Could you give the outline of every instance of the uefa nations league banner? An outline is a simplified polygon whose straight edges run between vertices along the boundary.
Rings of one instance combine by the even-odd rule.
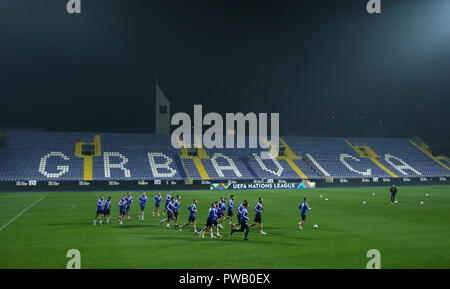
[[[288,183],[290,182],[282,183],[225,183],[214,183],[210,185],[210,190],[235,190],[258,189],[308,189],[317,187],[315,182],[304,181],[300,183]]]

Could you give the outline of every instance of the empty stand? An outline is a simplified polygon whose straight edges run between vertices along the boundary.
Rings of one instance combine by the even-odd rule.
[[[357,144],[368,144],[380,157],[379,161],[385,166],[401,177],[405,176],[412,177],[450,176],[450,171],[435,161],[429,156],[414,145],[413,145],[409,139],[383,138],[350,138],[351,142]]]
[[[262,154],[263,148],[200,148],[196,150],[177,149],[172,146],[170,137],[147,134],[76,133],[7,131],[3,133],[3,144],[0,148],[0,181],[39,180],[183,180],[202,180],[267,179],[313,179],[329,177],[337,178],[416,177],[450,176],[448,157],[442,156],[434,157],[426,144],[420,139],[367,138],[309,137],[280,137],[281,155],[273,159],[263,159]]]

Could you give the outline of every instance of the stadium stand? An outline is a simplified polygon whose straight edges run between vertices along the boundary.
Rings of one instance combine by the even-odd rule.
[[[406,139],[380,138],[352,138],[350,139],[353,143],[357,143],[369,146],[380,157],[379,161],[385,166],[399,176],[418,177],[447,176],[449,175],[450,171],[443,165],[426,152],[421,150],[419,146],[412,140]]]
[[[168,137],[148,134],[101,134],[102,142],[103,158],[94,158],[94,179],[116,179],[120,180],[125,179],[136,179],[183,180],[186,176],[182,166],[179,155],[179,150],[173,148]]]
[[[333,138],[329,137],[325,138],[309,137],[283,137],[286,141],[297,154],[305,156],[306,161],[321,177],[332,176],[336,178],[356,178],[379,177],[390,177],[387,173],[375,165],[368,159],[362,158],[346,143],[344,138]]]
[[[193,159],[182,159],[183,163],[184,161],[187,176],[191,177],[193,179],[197,180],[201,179],[201,176],[197,169]]]
[[[441,163],[450,168],[450,161],[448,157],[444,156],[440,156]]]
[[[75,143],[81,139],[91,137],[89,134],[70,133],[72,134],[48,132],[50,133],[18,131],[5,131],[3,134],[4,140],[4,144],[0,149],[0,180],[5,181],[28,180],[44,180],[48,179],[69,180],[83,180],[83,160],[76,157],[74,154]]]
[[[39,132],[21,132],[9,131],[4,133],[4,145],[0,150],[0,180],[6,181],[25,180],[85,180],[87,175],[83,173],[88,169],[83,158],[76,155],[76,143],[88,143],[82,140],[91,140],[95,139],[95,134]],[[165,137],[147,134],[105,134],[101,134],[101,156],[93,158],[91,166],[93,170],[92,175],[94,180],[123,180],[160,179],[180,180],[186,178],[179,156],[179,151],[171,146],[169,137]]]
[[[427,177],[450,176],[447,156],[434,157],[428,147],[421,139],[311,137],[281,137],[280,142],[280,155],[273,159],[265,159],[261,157],[262,148],[249,148],[229,149],[223,148],[203,149],[177,149],[171,146],[170,137],[148,134],[74,133],[21,131],[4,131],[3,136],[3,144],[0,148],[0,181],[39,180],[69,180],[73,181],[88,180],[233,180],[254,179],[283,179],[358,178]]]

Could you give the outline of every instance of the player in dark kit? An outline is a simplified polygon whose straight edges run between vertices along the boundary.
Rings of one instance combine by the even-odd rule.
[[[97,210],[96,215],[94,219],[93,224],[96,225],[97,218],[100,217],[100,219],[99,224],[102,225],[102,222],[104,214],[104,209],[105,201],[103,196],[102,194],[97,202]]]
[[[235,232],[243,232],[245,229],[245,235],[244,240],[248,240],[249,227],[247,223],[249,218],[248,217],[248,203],[245,199],[242,204],[242,211],[240,219],[240,228],[238,229],[232,229],[230,234],[232,235]]]
[[[107,197],[109,198],[105,201],[104,212],[104,218],[106,218],[106,224],[109,224],[110,216],[111,201],[111,197]]]
[[[168,191],[168,195],[167,193],[166,198],[165,206],[163,212],[163,216],[165,216],[167,209],[168,204],[171,202],[171,191]]]
[[[170,228],[170,225],[173,219],[174,210],[175,206],[175,202],[173,196],[166,207],[167,217],[167,219],[160,220],[160,224],[167,222],[166,228]]]
[[[138,216],[139,221],[140,220],[144,220],[144,213],[146,204],[148,200],[148,197],[146,196],[146,192],[142,192],[144,193],[138,198],[140,205],[140,212]]]
[[[238,206],[237,211],[237,217],[238,223],[234,224],[231,225],[233,226],[240,226],[240,222],[242,214],[244,207],[243,202]]]
[[[207,229],[208,231],[209,229],[211,238],[215,239],[216,238],[213,233],[213,227],[216,227],[217,231],[217,235],[220,236],[217,225],[217,216],[216,203],[212,203],[211,206],[211,208],[209,209],[207,221],[205,227],[200,230],[197,234],[201,237],[204,238],[204,235]]]
[[[256,205],[254,209],[255,211],[255,217],[253,223],[249,226],[250,228],[254,226],[259,223],[260,230],[260,234],[262,235],[266,235],[266,234],[263,230],[262,214],[263,208],[262,204],[263,202],[263,198],[259,197],[258,199],[258,203]]]
[[[159,211],[160,205],[160,203],[162,199],[161,193],[159,191],[158,193],[155,197],[154,199],[155,203],[155,209],[152,214],[154,216],[156,212],[157,214],[158,218],[160,215]]]
[[[179,195],[178,194],[174,202],[174,222],[175,226],[178,226],[177,221],[178,223],[178,216],[180,205],[180,200],[181,196]]]
[[[198,200],[194,199],[192,204],[188,207],[189,212],[189,217],[187,222],[179,227],[180,231],[182,231],[182,229],[191,223],[193,223],[194,229],[194,233],[197,233],[196,226],[196,219],[195,215],[197,211],[196,205]]]
[[[308,206],[307,202],[307,198],[305,197],[303,202],[300,204],[299,208],[301,211],[301,222],[298,223],[299,229],[303,230],[302,224],[303,225],[306,221],[306,212],[312,209]]]
[[[226,199],[225,197],[221,197],[218,206],[218,216],[219,220],[218,221],[218,225],[220,229],[223,229],[223,225],[222,224],[224,220],[226,207]]]
[[[230,198],[229,202],[228,200],[227,213],[227,219],[229,220],[229,224],[231,228],[233,225],[232,221],[233,217],[234,200],[234,195],[231,195]]]
[[[126,196],[123,196],[121,200],[120,199],[118,206],[119,204],[119,220],[120,224],[123,224],[123,220],[125,219],[127,204]]]
[[[129,212],[131,207],[131,204],[133,200],[133,198],[130,192],[129,191],[126,197],[127,204],[126,207],[126,214],[129,221],[131,220],[131,217]]]
[[[391,202],[392,203],[396,202],[395,201],[395,198],[397,193],[397,189],[395,185],[396,184],[392,184],[391,189],[390,187],[391,200],[390,198]]]
[[[219,233],[220,226],[219,225],[219,217],[220,213],[219,202],[215,202],[215,210],[217,219],[215,224],[216,232],[217,232],[216,236],[221,237],[221,235]]]

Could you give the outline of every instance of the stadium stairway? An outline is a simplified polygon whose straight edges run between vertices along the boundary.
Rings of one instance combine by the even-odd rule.
[[[450,159],[446,156],[440,156],[436,157],[438,159],[444,164],[448,167],[450,167]]]
[[[295,160],[301,160],[303,156],[297,156],[282,137],[280,140],[281,145],[284,149],[284,154],[285,154],[284,158],[290,167],[298,174],[301,179],[308,179],[308,176],[298,167],[294,161]],[[283,158],[283,157],[278,156],[280,157],[278,158]]]
[[[360,178],[383,177],[391,176],[367,158],[359,158],[359,155],[345,142],[344,138],[334,137],[301,137],[285,136],[283,138],[297,155],[302,155],[305,161],[312,170],[318,175],[323,178]]]
[[[90,181],[88,180],[93,180],[93,158],[95,157],[99,157],[102,155],[101,150],[101,139],[100,135],[96,135],[94,138],[94,142],[90,143],[84,142],[76,142],[75,145],[75,156],[84,160],[83,173],[83,180]],[[95,149],[95,151],[93,155],[84,155],[82,151],[82,147],[87,144],[94,145]]]
[[[297,156],[282,137],[278,140],[280,141],[280,146],[279,153],[274,152],[272,147],[271,147],[266,139],[263,139],[266,145],[272,153],[272,155],[277,155],[277,159],[281,159],[286,161],[286,162],[298,176],[299,178],[304,179],[308,179],[308,177],[297,165],[294,161],[295,160],[301,160],[303,156]],[[283,151],[283,155],[279,155],[281,151]]]
[[[202,180],[211,180],[203,164],[202,159],[208,159],[210,158],[205,149],[201,145],[201,143],[198,138],[195,138],[195,142],[198,144],[196,149],[197,155],[189,155],[186,148],[186,144],[180,139],[178,139],[181,146],[181,155],[180,157],[184,163],[183,167],[187,170],[186,174],[195,179],[199,175]],[[191,163],[185,160],[192,159],[193,162],[198,173],[198,175],[195,173],[190,173],[192,169]]]
[[[404,177],[421,177],[444,176],[450,176],[450,170],[440,164],[435,160],[433,158],[431,154],[409,139],[383,138],[350,138],[350,141],[354,144],[365,144],[370,146],[377,154],[381,156],[379,160],[382,164],[398,175]]]
[[[195,156],[194,158],[193,156],[194,163],[200,175],[202,180],[210,180],[210,178],[204,166],[201,158],[197,156]]]
[[[449,167],[442,162],[441,160],[448,161],[445,157],[434,157],[432,154],[432,153],[427,144],[422,141],[421,140],[421,145],[419,145],[412,140],[410,140],[411,144],[412,144],[426,155],[437,163],[445,168],[450,171],[450,167]]]
[[[376,165],[392,177],[397,178],[398,178],[398,176],[390,170],[379,161],[378,162],[379,155],[378,155],[367,145],[354,146],[348,139],[345,139],[345,142],[362,158],[368,158]]]

